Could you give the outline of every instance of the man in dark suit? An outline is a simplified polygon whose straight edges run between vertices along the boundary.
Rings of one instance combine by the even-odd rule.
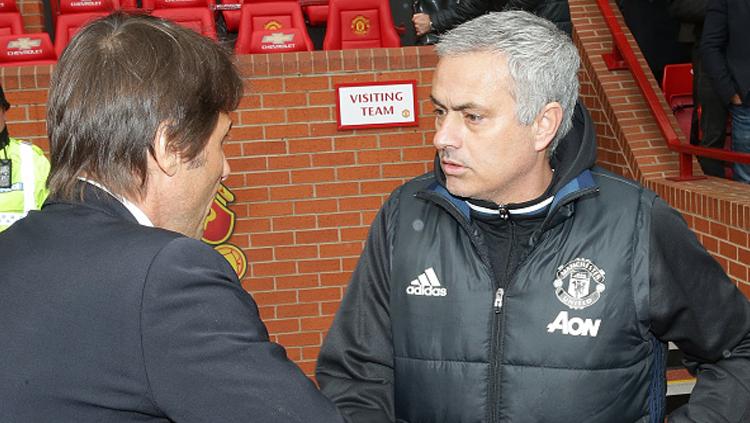
[[[750,0],[708,0],[701,44],[702,58],[705,72],[710,78],[714,88],[719,97],[729,109],[732,120],[732,150],[750,154],[750,42],[750,26]],[[735,180],[750,183],[750,164],[735,163],[733,167]]]
[[[335,409],[287,357],[282,347],[270,342],[253,300],[242,288],[232,268],[219,254],[198,240],[215,191],[230,171],[221,146],[230,128],[229,113],[236,108],[242,94],[242,82],[227,53],[214,42],[171,23],[144,16],[116,14],[90,24],[74,38],[54,70],[49,97],[47,124],[51,150],[50,198],[42,209],[15,223],[0,238],[0,422],[339,422]]]

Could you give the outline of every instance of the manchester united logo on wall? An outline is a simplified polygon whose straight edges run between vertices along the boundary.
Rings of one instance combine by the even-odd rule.
[[[363,16],[359,15],[352,20],[351,25],[351,29],[354,34],[360,36],[364,36],[369,32],[370,28],[370,20]]]
[[[203,241],[213,246],[214,249],[225,257],[237,274],[240,279],[244,276],[247,270],[247,260],[243,251],[238,247],[232,244],[226,242],[234,232],[235,214],[228,206],[228,204],[234,202],[235,196],[228,188],[221,184],[212,204],[209,213],[204,222],[204,232],[202,238]]]

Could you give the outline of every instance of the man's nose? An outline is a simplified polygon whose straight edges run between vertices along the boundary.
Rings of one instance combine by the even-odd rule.
[[[454,148],[458,148],[462,145],[463,131],[463,125],[460,113],[450,112],[436,124],[436,132],[433,139],[434,146],[438,149],[442,149],[450,147]]]

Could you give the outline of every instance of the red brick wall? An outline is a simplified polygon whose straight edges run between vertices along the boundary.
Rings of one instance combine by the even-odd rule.
[[[237,214],[235,235],[228,241],[244,249],[250,267],[242,283],[255,297],[272,336],[286,347],[290,356],[311,375],[322,339],[332,319],[361,250],[371,220],[390,191],[404,181],[430,169],[433,155],[431,108],[427,100],[436,57],[429,46],[398,49],[324,52],[245,56],[238,60],[246,81],[246,94],[236,115],[227,151],[233,171],[226,185],[237,195],[231,207]],[[578,28],[576,42],[585,49],[582,75],[584,99],[599,123],[597,129],[601,138],[600,161],[612,170],[641,179],[682,209],[705,243],[748,293],[748,223],[750,219],[747,188],[717,180],[676,184],[666,181],[663,176],[676,172],[674,156],[666,150],[626,71],[606,72],[598,55],[607,49],[607,36],[597,27],[596,10],[590,11],[583,0],[571,0]],[[417,127],[370,130],[336,131],[334,84],[345,82],[403,80],[417,80],[421,124]],[[12,104],[9,129],[13,135],[34,141],[46,149],[44,114],[50,67],[30,68],[0,68],[0,79]]]

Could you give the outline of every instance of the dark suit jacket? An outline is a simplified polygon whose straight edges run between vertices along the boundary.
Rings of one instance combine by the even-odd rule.
[[[734,94],[739,94],[744,104],[750,104],[750,0],[708,0],[701,44],[701,51],[705,72],[712,79],[714,88],[727,105]]]
[[[336,410],[285,355],[283,348],[270,342],[252,297],[245,292],[225,259],[204,243],[164,230],[141,226],[117,200],[97,188],[87,187],[83,203],[48,202],[41,212],[32,213],[0,235],[0,423],[93,422],[339,422]]]

